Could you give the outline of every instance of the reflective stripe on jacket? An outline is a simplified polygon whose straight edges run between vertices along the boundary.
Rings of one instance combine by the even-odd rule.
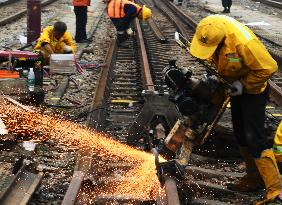
[[[72,4],[73,2],[73,6],[90,6],[90,0],[73,0]]]
[[[54,26],[47,26],[43,31],[34,48],[36,50],[40,50],[41,48],[42,43],[49,43],[52,49],[55,53],[62,53],[64,52],[64,48],[62,47],[64,44],[70,46],[74,54],[76,47],[76,46],[70,33],[67,30],[64,34],[59,40],[56,39],[53,34],[54,32]]]
[[[281,121],[277,129],[276,134],[274,138],[274,142],[273,149],[274,153],[276,153],[282,155],[282,121]]]
[[[274,60],[264,46],[250,29],[234,19],[227,16],[221,15],[213,15],[213,18],[217,18],[224,23],[226,31],[226,36],[222,48],[218,51],[216,51],[211,60],[216,64],[218,72],[227,79],[231,81],[240,80],[244,87],[244,92],[251,94],[255,94],[262,93],[266,87],[267,81],[271,76],[278,68],[276,61]]]
[[[136,7],[136,15],[140,12],[142,8],[139,5],[132,2],[128,0],[112,0],[108,3],[107,10],[108,16],[111,18],[122,18],[126,16],[125,10],[124,8],[126,4],[130,4]]]

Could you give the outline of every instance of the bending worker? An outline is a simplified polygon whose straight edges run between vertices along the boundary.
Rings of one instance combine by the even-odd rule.
[[[219,74],[229,81],[233,86],[235,91],[231,92],[231,109],[234,134],[236,137],[240,147],[240,151],[246,163],[246,170],[247,174],[242,178],[233,184],[230,184],[229,188],[238,191],[253,191],[259,189],[263,181],[267,192],[265,198],[255,204],[265,204],[274,201],[282,204],[282,200],[279,195],[281,191],[281,184],[274,154],[272,149],[272,145],[268,143],[264,128],[266,103],[268,98],[269,88],[267,81],[277,69],[277,64],[263,45],[251,30],[231,17],[220,15],[211,15],[201,20],[197,27],[196,32],[193,38],[190,49],[192,55],[201,59],[208,59],[214,63]]]
[[[133,35],[133,32],[130,26],[131,23],[134,18],[137,17],[144,21],[148,20],[151,16],[152,15],[151,10],[144,5],[141,7],[140,5],[136,4],[131,1],[127,0],[111,0],[108,2],[107,11],[108,15],[113,23],[117,30],[117,41],[119,45],[127,39],[127,37]]]
[[[58,21],[53,25],[55,26],[47,26],[43,31],[36,44],[34,48],[35,50],[39,50],[43,52],[44,58],[47,61],[52,53],[74,53],[76,48],[76,46],[73,40],[71,35],[67,30],[67,25],[63,22]]]

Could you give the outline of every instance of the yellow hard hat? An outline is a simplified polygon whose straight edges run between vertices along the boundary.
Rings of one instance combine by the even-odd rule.
[[[222,41],[226,34],[225,31],[224,23],[218,18],[214,15],[215,16],[211,16],[207,17],[200,21],[197,27],[196,32],[193,38],[191,43],[190,50],[191,54],[196,57],[202,59],[207,59],[211,57],[215,51],[220,42]]]
[[[144,5],[142,7],[141,20],[144,21],[148,20],[152,15],[151,9],[150,9]]]

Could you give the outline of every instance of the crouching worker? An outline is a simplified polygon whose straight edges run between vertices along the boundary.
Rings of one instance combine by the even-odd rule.
[[[107,11],[108,15],[113,23],[117,30],[117,41],[118,45],[125,41],[128,37],[133,35],[133,32],[130,26],[131,23],[134,18],[137,17],[141,20],[144,21],[148,20],[151,16],[152,15],[151,10],[144,5],[142,7],[139,5],[132,2],[128,0],[111,0],[108,2]]]
[[[75,52],[76,46],[71,35],[67,30],[67,25],[63,22],[58,21],[52,26],[48,26],[44,29],[37,42],[34,48],[34,49],[42,52],[43,54],[45,63],[48,63],[50,55],[56,53],[64,54],[73,53]]]
[[[237,139],[242,156],[246,163],[246,175],[234,183],[228,186],[230,189],[238,191],[254,191],[260,188],[264,181],[266,192],[265,198],[254,203],[259,204],[282,204],[281,185],[280,176],[272,146],[268,141],[266,136],[264,127],[265,119],[265,111],[269,89],[268,80],[278,68],[276,61],[271,56],[267,50],[252,31],[241,23],[230,17],[222,15],[212,15],[201,20],[197,27],[196,32],[193,38],[190,49],[191,54],[196,57],[202,59],[208,59],[214,63],[219,74],[231,83],[235,89],[231,94],[231,111],[234,135]]]

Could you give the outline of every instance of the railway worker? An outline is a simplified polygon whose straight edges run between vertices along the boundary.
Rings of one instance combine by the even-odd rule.
[[[86,43],[88,42],[87,37],[86,28],[88,15],[87,17],[87,10],[89,5],[90,7],[90,0],[73,0],[74,11],[76,18],[76,28],[75,39],[76,43]]]
[[[224,13],[230,13],[230,9],[232,4],[232,0],[222,0],[222,5],[224,8],[225,9],[221,12]]]
[[[274,143],[273,148],[275,156],[277,163],[282,163],[282,121],[281,121],[277,129],[276,134],[274,138]]]
[[[272,149],[272,145],[268,143],[264,128],[266,103],[268,98],[269,88],[267,81],[277,69],[277,64],[263,45],[252,31],[241,23],[230,17],[222,15],[211,15],[201,20],[198,25],[190,47],[190,51],[192,55],[200,59],[206,59],[214,63],[218,73],[231,83],[235,89],[231,94],[231,111],[234,134],[239,144],[241,153],[246,163],[246,175],[234,183],[229,185],[229,188],[238,191],[253,191],[259,189],[263,180],[266,190],[266,197],[256,204],[266,204],[271,201],[277,201],[282,202],[280,198],[281,186],[276,160]]]
[[[148,20],[151,16],[152,15],[151,10],[144,5],[141,7],[140,5],[136,4],[129,0],[110,0],[109,2],[108,0],[107,11],[108,15],[113,23],[117,30],[117,39],[118,45],[125,41],[128,37],[133,35],[133,32],[130,26],[131,23],[134,18],[137,17],[143,21],[144,21]]]
[[[48,60],[51,54],[56,53],[73,53],[75,52],[76,46],[71,35],[67,30],[67,25],[63,22],[58,21],[52,26],[48,26],[45,28],[37,41],[36,45],[35,45],[34,49],[43,52],[43,55],[46,62],[48,62]]]

